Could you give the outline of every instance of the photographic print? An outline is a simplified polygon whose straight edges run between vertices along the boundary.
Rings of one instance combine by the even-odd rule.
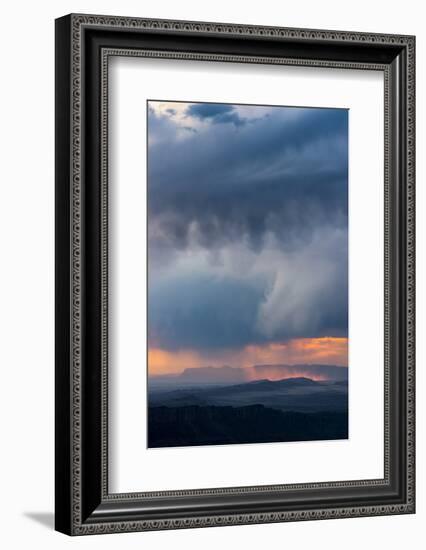
[[[344,109],[149,100],[147,104],[148,172],[148,448],[348,439],[348,111]]]
[[[410,514],[415,511],[415,35],[293,28],[71,13],[55,20],[55,530],[73,536]]]

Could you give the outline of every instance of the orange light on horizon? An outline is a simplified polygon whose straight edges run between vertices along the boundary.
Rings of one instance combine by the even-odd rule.
[[[181,372],[187,368],[196,368],[202,366],[201,362],[201,358],[198,353],[190,350],[184,350],[175,352],[171,352],[158,348],[148,348],[148,367],[150,375],[173,374]]]
[[[148,353],[148,367],[150,375],[177,374],[188,368],[229,366],[247,368],[248,379],[252,376],[249,371],[254,365],[267,365],[271,367],[271,376],[274,376],[272,366],[282,364],[292,365],[299,364],[325,364],[347,366],[348,362],[348,338],[327,336],[318,338],[306,338],[294,339],[284,343],[271,343],[263,345],[249,345],[239,350],[229,350],[206,354],[202,354],[194,350],[183,350],[172,352],[158,348],[149,348]],[[303,377],[303,373],[299,370],[298,375]],[[289,372],[289,377],[293,376]]]
[[[343,362],[338,364],[342,364],[347,365],[348,359],[348,338],[336,337],[323,337],[319,338],[303,339],[294,340],[294,348],[307,353],[312,361],[320,362],[324,359],[336,358]]]

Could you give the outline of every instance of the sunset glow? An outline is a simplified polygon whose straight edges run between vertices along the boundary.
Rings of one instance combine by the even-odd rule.
[[[150,348],[148,354],[149,372],[151,376],[166,374],[179,373],[188,368],[196,368],[209,366],[218,367],[225,365],[248,368],[258,365],[271,365],[270,379],[274,379],[273,365],[284,364],[329,364],[347,366],[348,362],[348,338],[323,337],[321,338],[304,338],[291,340],[285,343],[273,343],[262,346],[258,345],[249,345],[240,350],[219,351],[213,354],[201,353],[189,350],[182,350],[175,352],[171,352],[157,348]],[[303,376],[303,372],[294,375]]]

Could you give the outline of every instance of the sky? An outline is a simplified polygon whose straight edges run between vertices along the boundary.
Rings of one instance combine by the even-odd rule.
[[[347,365],[348,331],[348,111],[341,109],[331,109],[148,101],[148,366],[150,375],[182,372],[186,368],[217,366],[250,367],[257,364],[320,364]]]

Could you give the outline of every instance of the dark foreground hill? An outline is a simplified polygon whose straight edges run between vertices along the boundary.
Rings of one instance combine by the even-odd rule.
[[[149,407],[148,422],[148,447],[164,447],[231,444],[345,439],[348,439],[348,417],[346,412],[324,412],[310,413],[286,412],[268,408],[262,405],[253,405],[240,407],[222,406],[193,406],[169,407],[165,406]]]

